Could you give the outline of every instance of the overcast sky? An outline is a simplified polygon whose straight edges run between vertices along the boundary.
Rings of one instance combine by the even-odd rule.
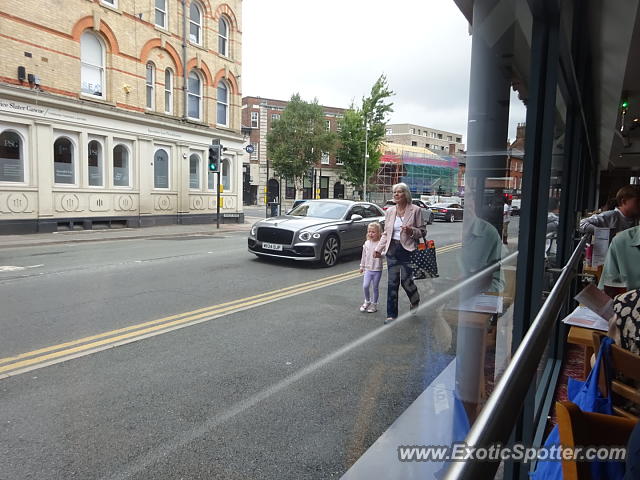
[[[466,133],[471,40],[467,22],[452,0],[321,0],[243,0],[243,95],[287,99],[298,91],[306,101],[316,97],[322,105],[348,108],[354,99],[358,104],[381,73],[386,74],[391,88],[395,93],[391,123],[413,123],[463,134],[466,144]],[[525,120],[520,107],[512,120],[512,124]],[[510,128],[509,137],[513,138],[514,129]]]

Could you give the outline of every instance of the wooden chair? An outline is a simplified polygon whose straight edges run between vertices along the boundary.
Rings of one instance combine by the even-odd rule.
[[[585,412],[579,409],[577,405],[571,402],[556,402],[556,411],[558,422],[560,442],[564,447],[583,447],[592,445],[605,446],[626,446],[630,435],[637,422],[630,419],[616,416]],[[582,462],[562,460],[562,466],[563,480],[591,480],[590,462]]]
[[[609,392],[606,384],[603,369],[599,373],[599,386],[601,393],[605,396],[611,395],[614,414],[629,418],[636,421],[639,420],[638,416],[626,410],[631,402],[638,409],[640,409],[640,391],[636,385],[640,385],[640,356],[613,344],[611,348],[610,362],[613,378],[611,378],[611,391]],[[594,351],[598,352],[600,345],[600,339],[605,336],[600,332],[593,332],[593,341]]]

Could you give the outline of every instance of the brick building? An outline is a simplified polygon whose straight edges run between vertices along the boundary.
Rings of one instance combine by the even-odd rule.
[[[269,182],[269,201],[281,201],[285,208],[293,203],[295,196],[295,190],[292,182],[276,177],[267,156],[267,134],[270,129],[273,120],[279,118],[288,101],[269,99],[258,97],[243,97],[242,102],[242,126],[249,132],[250,143],[256,148],[249,158],[245,158],[244,173],[244,196],[245,204],[265,205],[267,183]],[[316,166],[311,174],[304,179],[303,198],[352,198],[354,194],[352,186],[339,178],[341,161],[333,155],[323,155],[321,162]],[[324,111],[326,128],[332,131],[338,131],[338,121],[346,110],[339,108],[323,106]]]
[[[516,139],[509,145],[507,161],[508,161],[508,169],[509,173],[507,189],[507,193],[511,194],[515,198],[520,198],[522,191],[522,185],[525,136],[526,124],[524,123],[517,124]]]
[[[216,205],[214,176],[207,172],[207,146],[217,137],[226,148],[222,167],[222,215],[232,221],[242,220],[242,147],[240,94],[241,54],[241,0],[189,0],[185,2],[164,0],[69,0],[49,2],[6,0],[0,13],[0,139],[0,233],[28,232],[116,225],[141,226],[157,224],[215,222]]]

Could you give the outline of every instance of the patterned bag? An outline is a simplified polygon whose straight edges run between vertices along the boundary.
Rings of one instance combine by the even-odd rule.
[[[435,242],[432,240],[427,241],[423,235],[422,241],[419,242],[416,249],[411,254],[410,266],[413,272],[413,279],[418,280],[438,277],[438,268],[437,264]]]

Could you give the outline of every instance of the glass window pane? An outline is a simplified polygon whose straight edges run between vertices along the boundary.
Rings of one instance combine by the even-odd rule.
[[[217,98],[218,102],[227,103],[228,103],[228,90],[226,86],[223,82],[220,82],[217,88]]]
[[[58,138],[54,144],[54,179],[55,183],[64,184],[75,184],[73,158],[73,146],[70,140],[66,138]]]
[[[0,181],[11,182],[24,182],[24,167],[22,157],[22,144],[20,136],[16,132],[7,131],[0,134]]]
[[[199,95],[200,93],[200,80],[198,76],[193,72],[189,74],[188,81],[188,92],[194,94]]]
[[[96,36],[87,32],[81,36],[81,61],[84,63],[88,63],[97,66],[103,66],[103,58],[102,45]]]
[[[156,8],[157,8],[164,11],[165,9],[166,4],[166,0],[155,0],[155,4]]]
[[[88,94],[100,96],[102,95],[102,69],[100,68],[87,65],[81,65],[81,91]]]
[[[230,162],[228,159],[224,159],[222,163],[222,182],[223,188],[226,192],[226,190],[230,190]]]
[[[193,153],[190,157],[190,188],[196,189],[200,188],[200,157]]]
[[[163,27],[165,26],[165,13],[159,10],[155,10],[155,21],[156,25]]]
[[[219,45],[218,50],[219,48],[219,53],[225,56],[227,55],[227,39],[220,36],[219,39]]]
[[[190,6],[190,20],[194,22],[199,24],[200,22],[200,11],[196,3],[192,2]]]
[[[102,155],[101,146],[99,142],[95,140],[89,142],[88,147],[88,180],[90,186],[103,186],[102,160]]]
[[[114,186],[129,186],[129,150],[123,145],[115,145],[113,152],[113,166]]]
[[[147,64],[146,69],[146,83],[148,84],[152,84],[154,80],[153,77],[153,65],[151,64]]]
[[[161,149],[156,152],[154,159],[154,188],[169,188],[169,182],[168,178],[169,170],[169,159],[168,154],[165,150]]]
[[[192,118],[200,118],[200,98],[193,95],[188,95],[188,116]]]
[[[222,17],[221,16],[219,23],[219,34],[222,36],[227,37],[228,35],[228,28],[226,20]]]
[[[227,123],[227,107],[225,104],[219,103],[217,105],[217,123],[222,125],[226,125]]]
[[[190,36],[189,38],[191,42],[199,44],[200,42],[200,28],[199,26],[192,23],[191,22],[190,29]]]

